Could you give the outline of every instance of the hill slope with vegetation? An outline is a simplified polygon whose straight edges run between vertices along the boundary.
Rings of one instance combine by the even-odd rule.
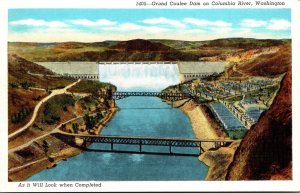
[[[109,41],[89,43],[73,42],[51,43],[34,43],[8,42],[9,52],[14,53],[30,61],[46,62],[47,61],[146,61],[164,61],[168,60],[173,61],[196,61],[200,60],[205,61],[224,61],[230,56],[254,49],[258,49],[270,47],[276,47],[285,44],[291,40],[265,40],[242,38],[230,38],[226,39],[221,39],[206,41],[192,41],[170,40],[149,40],[137,39],[125,41]]]
[[[239,53],[230,57],[234,58],[232,66],[227,71],[229,77],[238,77],[244,74],[250,76],[271,76],[287,72],[288,67],[291,63],[291,43],[288,42],[282,45],[265,48],[256,49]]]
[[[54,75],[53,72],[39,65],[32,62],[26,60],[16,55],[9,55],[8,60],[8,117],[9,133],[15,131],[15,129],[19,128],[29,121],[35,106],[40,100],[48,95],[48,90],[51,89],[64,87],[70,84],[75,81],[74,79],[58,77],[52,77],[46,75]],[[42,76],[39,74],[45,74]]]

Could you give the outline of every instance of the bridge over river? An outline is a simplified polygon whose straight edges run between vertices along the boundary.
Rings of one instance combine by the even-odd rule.
[[[212,144],[212,148],[216,149],[230,144],[235,140],[227,139],[202,139],[180,138],[151,137],[129,136],[122,136],[100,135],[96,135],[74,134],[68,133],[60,131],[60,132],[53,134],[58,138],[66,142],[73,144],[80,142],[82,147],[86,148],[86,145],[90,143],[97,143],[110,144],[110,149],[102,150],[92,150],[94,151],[105,152],[134,153],[151,154],[174,155],[200,156],[197,154],[190,154],[176,153],[172,152],[172,147],[180,147],[184,148],[189,147],[198,147],[200,151],[200,154],[206,151],[203,147],[203,143],[208,143]],[[169,146],[169,152],[151,152],[143,151],[143,146]],[[135,145],[139,146],[139,151],[122,151],[114,149],[115,144]]]
[[[183,93],[177,92],[177,93],[153,92],[115,92],[112,97],[116,100],[124,98],[131,96],[141,96],[154,97],[158,97],[167,100],[173,101],[180,100],[188,98],[192,97],[191,96],[191,95],[187,93]]]

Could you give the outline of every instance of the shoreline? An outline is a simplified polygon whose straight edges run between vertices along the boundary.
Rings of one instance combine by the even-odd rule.
[[[182,100],[174,102],[174,107],[179,107],[179,109],[187,115],[191,123],[192,128],[194,134],[197,139],[224,139],[228,138],[226,133],[223,130],[216,120],[207,112],[207,109],[205,105],[200,105],[191,100],[185,100]],[[213,146],[209,144],[204,144],[204,146],[203,146],[205,150],[210,150],[208,149],[213,148]]]
[[[60,161],[67,161],[67,159],[75,156],[80,154],[83,151],[75,147],[71,146],[55,137],[50,133],[48,133],[50,134],[44,137],[47,138],[56,142],[55,146],[58,146],[63,147],[56,152],[55,151],[48,154],[48,158],[45,154],[38,159],[28,163],[28,164],[23,165],[15,167],[9,167],[8,172],[8,180],[11,181],[24,181],[35,174],[40,172],[45,169],[49,169],[56,166]],[[97,128],[97,132],[100,134],[105,125],[112,119],[117,111],[117,109],[115,108],[111,108],[109,113],[101,122]],[[36,148],[37,141],[35,141],[27,147],[23,149],[30,148]],[[17,157],[16,155],[12,155],[12,157]]]
[[[194,101],[185,99],[173,103],[174,108],[178,108],[187,115],[191,123],[193,132],[196,138],[201,139],[224,139],[228,137],[219,124],[215,119],[212,114],[209,113],[209,109],[204,105],[195,103]],[[57,145],[63,146],[63,148],[56,152],[52,152],[47,156],[45,155],[39,159],[33,161],[18,167],[9,168],[9,181],[24,181],[28,178],[41,171],[47,169],[54,167],[61,161],[67,161],[67,159],[80,154],[83,150],[71,146],[49,134],[44,138],[53,138],[57,141]],[[213,144],[203,144],[203,149],[206,151],[197,158],[202,162],[209,167],[205,180],[224,180],[227,173],[227,169],[233,158],[236,149],[239,145],[240,141],[236,141],[227,147],[222,147],[216,150],[213,150]],[[114,116],[117,111],[117,108],[110,108],[110,112],[101,122],[95,131],[100,135],[101,132],[104,127]],[[170,105],[171,101],[164,101]],[[38,142],[34,141],[30,146]],[[50,158],[54,160],[49,160]]]
[[[189,117],[192,127],[194,133],[197,139],[223,139],[228,138],[227,134],[223,131],[222,127],[218,123],[205,105],[201,104],[197,104],[193,101],[184,100],[180,101],[176,101],[174,106],[179,108],[182,111]],[[231,144],[227,147],[222,147],[216,150],[212,149],[215,148],[210,144],[205,144],[203,145],[205,152],[198,157],[199,161],[203,162],[209,169],[205,179],[207,181],[225,180],[227,174],[227,170],[229,166],[233,160],[234,154],[236,150],[240,143],[240,139]]]

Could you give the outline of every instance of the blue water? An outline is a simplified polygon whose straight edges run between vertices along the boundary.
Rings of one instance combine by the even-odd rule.
[[[43,171],[29,178],[28,181],[44,180],[51,181],[100,180],[204,180],[208,170],[207,166],[199,161],[197,157],[175,156],[140,154],[109,153],[97,152],[84,152],[79,155],[61,162],[54,168]],[[116,102],[120,110],[105,128],[102,133],[106,135],[148,136],[174,137],[195,138],[188,117],[178,109],[172,108],[158,98],[152,97],[129,97]],[[114,149],[119,150],[134,150],[138,151],[140,147],[133,145],[114,145]],[[169,152],[168,147],[161,147],[143,146],[143,151],[150,151]],[[199,153],[198,149],[194,148],[178,149],[174,148],[172,152],[189,153]],[[109,149],[109,145],[95,143],[88,147],[91,149]]]

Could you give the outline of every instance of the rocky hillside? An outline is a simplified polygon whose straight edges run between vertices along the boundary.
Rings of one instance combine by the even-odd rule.
[[[289,71],[284,78],[279,92],[269,110],[263,113],[257,124],[252,127],[245,136],[235,154],[234,160],[229,169],[226,179],[229,180],[258,180],[281,179],[287,180],[291,178],[292,150],[292,119],[291,86],[292,83],[291,78],[291,72]]]
[[[75,81],[74,79],[59,77],[52,77],[47,75],[53,75],[53,72],[39,65],[32,62],[26,60],[16,55],[9,55],[8,58],[8,118],[9,131],[8,129],[9,134],[24,125],[29,121],[35,106],[41,99],[45,97],[49,94],[46,90],[49,89],[65,87],[67,85]],[[40,75],[42,74],[47,76]]]
[[[286,72],[291,62],[291,43],[286,43],[286,44],[274,47],[256,49],[250,50],[236,54],[232,56],[228,60],[232,60],[235,65],[227,71],[230,77],[240,76],[241,74],[245,74],[251,76],[270,76],[280,74]]]
[[[255,49],[265,47],[269,47],[282,45],[284,43],[289,40],[279,40],[267,39],[263,39],[243,38],[227,38],[225,39],[219,39],[208,41],[203,41],[201,47],[218,47],[235,48],[239,49],[238,48],[246,50],[253,49]]]
[[[175,51],[175,49],[173,49],[170,47],[160,43],[154,43],[150,41],[141,39],[134,39],[136,40],[132,40],[121,42],[116,45],[111,47],[111,49],[115,49],[129,52],[133,51],[148,52],[170,52]]]
[[[165,60],[170,61],[182,60],[184,61],[195,60],[199,59],[197,55],[191,53],[187,53],[179,51],[175,49],[158,42],[152,42],[148,40],[136,39],[134,40],[124,41],[112,46],[107,50],[99,54],[98,60],[119,61],[161,61]]]
[[[158,40],[149,40],[137,39],[125,41],[109,41],[88,43],[76,42],[44,43],[32,43],[10,42],[8,43],[9,53],[14,53],[30,61],[114,61],[140,61],[144,60],[159,61],[165,60],[178,61],[196,61],[200,60],[205,61],[223,61],[228,59],[228,58],[248,51],[257,50],[258,53],[260,49],[262,49],[281,46],[291,41],[289,40],[267,40],[243,38],[229,38],[206,41],[192,41],[170,40],[156,39]]]
[[[54,74],[53,72],[48,69],[44,67],[34,63],[26,60],[16,55],[9,55],[8,58],[8,66],[9,74],[17,76],[20,76],[26,74],[29,70],[31,73],[44,74],[50,74],[48,75]]]
[[[24,83],[26,87],[30,86],[42,88],[53,87],[63,87],[66,85],[70,84],[70,83],[75,80],[68,78],[56,77],[46,76],[42,76],[38,74],[49,75],[54,75],[54,73],[48,69],[35,63],[29,61],[16,55],[9,55],[8,60],[8,82],[11,86],[16,87],[23,87]]]

